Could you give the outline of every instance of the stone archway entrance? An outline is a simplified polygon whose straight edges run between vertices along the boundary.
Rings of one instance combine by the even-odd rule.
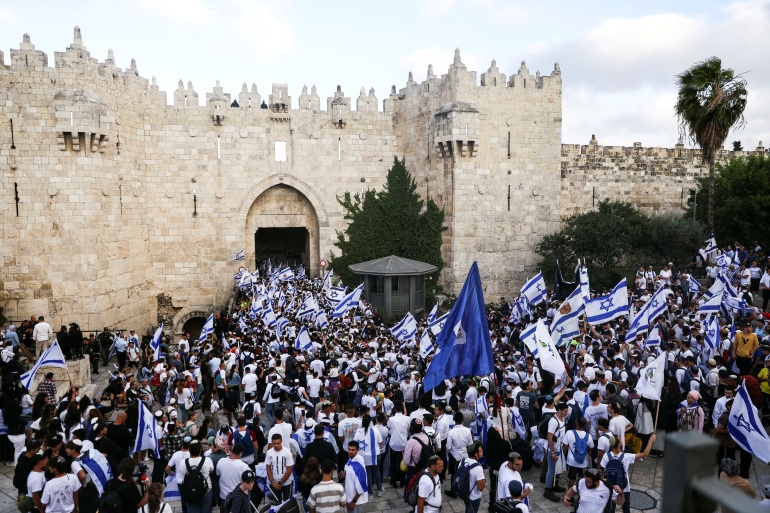
[[[253,244],[254,263],[270,258],[275,262],[286,263],[294,266],[302,263],[308,272],[315,268],[319,259],[319,223],[315,208],[303,193],[288,185],[278,184],[268,188],[255,199],[246,216],[246,240]]]

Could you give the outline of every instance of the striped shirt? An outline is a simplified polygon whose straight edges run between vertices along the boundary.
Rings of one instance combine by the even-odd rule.
[[[309,508],[315,508],[315,513],[340,513],[346,510],[346,499],[344,489],[342,485],[333,481],[323,481],[311,489],[307,504]]]

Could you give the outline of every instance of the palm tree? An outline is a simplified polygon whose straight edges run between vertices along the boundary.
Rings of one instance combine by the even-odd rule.
[[[730,69],[722,69],[720,59],[715,56],[695,64],[677,77],[677,82],[679,87],[675,110],[680,126],[680,132],[701,147],[703,164],[709,165],[707,224],[711,233],[714,229],[714,204],[715,160],[717,151],[722,147],[731,129],[735,126],[741,128],[745,123],[743,115],[747,100],[746,81]]]

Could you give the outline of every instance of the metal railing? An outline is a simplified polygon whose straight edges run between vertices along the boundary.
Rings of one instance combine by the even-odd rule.
[[[719,443],[714,439],[695,432],[683,432],[666,436],[665,443],[664,477],[661,513],[709,513],[717,510],[717,506],[721,506],[721,511],[727,513],[767,513],[767,508],[747,496],[742,492],[728,486],[717,479],[714,474],[715,466],[715,456]]]

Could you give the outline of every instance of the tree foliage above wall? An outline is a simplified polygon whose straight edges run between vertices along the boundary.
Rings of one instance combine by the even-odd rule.
[[[396,157],[387,175],[385,186],[381,191],[369,190],[351,195],[349,192],[337,198],[345,212],[344,219],[350,222],[344,232],[338,231],[335,246],[341,251],[340,255],[331,259],[331,264],[336,274],[341,276],[346,284],[357,284],[357,278],[349,271],[349,265],[392,255],[408,258],[432,264],[438,268],[426,283],[427,297],[434,297],[436,290],[436,281],[444,263],[441,255],[442,233],[447,229],[444,225],[444,211],[432,200],[423,201],[417,192],[416,183],[407,169],[404,161]]]

